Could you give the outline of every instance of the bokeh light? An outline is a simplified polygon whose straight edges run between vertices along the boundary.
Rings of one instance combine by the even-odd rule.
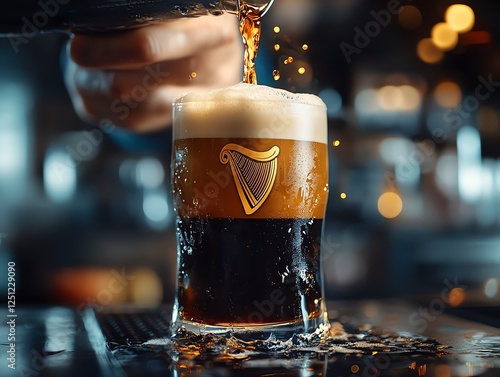
[[[397,193],[393,192],[385,192],[379,197],[378,202],[378,209],[380,214],[384,217],[388,219],[395,218],[401,214],[403,207],[403,202],[401,198]]]
[[[465,291],[461,288],[454,288],[450,291],[449,298],[449,302],[451,306],[455,307],[461,305],[465,300],[466,296]]]
[[[388,111],[392,111],[400,109],[403,102],[403,95],[399,87],[388,85],[379,89],[378,94],[379,92],[379,99],[381,108]]]
[[[445,108],[453,108],[457,106],[461,102],[462,98],[462,92],[459,86],[454,82],[448,81],[444,81],[437,85],[434,91],[434,98],[439,105]]]
[[[419,41],[417,45],[417,54],[420,59],[426,63],[433,64],[438,62],[442,60],[444,56],[444,54],[441,50],[436,47],[430,38],[426,38]]]
[[[403,85],[399,87],[402,94],[402,100],[400,108],[404,111],[414,111],[420,107],[421,103],[421,95],[419,91],[414,87],[410,85]]]
[[[318,95],[323,101],[327,107],[327,113],[329,117],[333,117],[338,115],[341,111],[343,102],[342,103],[342,98],[339,92],[333,88],[327,88],[320,91]]]
[[[475,18],[474,11],[468,6],[464,4],[454,4],[447,9],[445,13],[445,20],[449,27],[455,31],[459,33],[464,33],[469,31],[474,27]]]
[[[494,278],[489,278],[491,279],[487,279],[484,285],[484,291],[485,295],[489,298],[494,298],[497,294],[499,290],[499,280]]]
[[[433,43],[440,49],[444,51],[449,51],[456,47],[458,40],[458,35],[456,31],[451,28],[448,24],[443,22],[444,23],[439,23],[434,26],[431,31],[431,38]]]

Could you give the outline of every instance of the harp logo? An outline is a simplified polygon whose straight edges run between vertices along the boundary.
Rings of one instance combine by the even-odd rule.
[[[277,174],[277,160],[280,150],[278,146],[274,146],[267,151],[260,152],[248,149],[236,144],[227,144],[222,149],[220,153],[220,161],[224,164],[230,163],[231,170],[242,205],[246,214],[250,215],[257,211],[267,198],[272,190]]]

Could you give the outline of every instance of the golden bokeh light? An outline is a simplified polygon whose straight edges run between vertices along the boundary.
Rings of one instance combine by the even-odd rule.
[[[387,219],[391,219],[395,218],[400,215],[403,209],[403,202],[401,198],[397,193],[393,192],[386,192],[379,197],[377,206],[380,214]]]
[[[379,103],[382,109],[389,111],[393,111],[398,110],[401,108],[403,101],[403,94],[399,87],[389,85],[383,87],[378,90],[378,97]]]
[[[470,31],[473,27],[475,22],[475,18],[474,11],[468,6],[464,4],[456,4],[449,6],[445,13],[445,20],[449,27],[455,31],[459,33],[464,33]]]
[[[402,94],[402,101],[400,109],[404,111],[414,111],[420,107],[422,99],[420,93],[417,88],[410,85],[403,85],[399,87]]]
[[[417,45],[417,54],[420,59],[426,63],[433,64],[438,62],[442,60],[444,56],[444,54],[441,50],[436,47],[430,38],[426,38],[419,41]]]
[[[455,307],[461,305],[465,300],[466,294],[465,296],[465,291],[461,288],[454,288],[450,291],[449,298],[449,302],[451,306]]]
[[[417,7],[411,5],[401,6],[398,16],[399,23],[406,29],[414,30],[420,27],[422,23],[422,15],[420,11]]]
[[[462,98],[462,92],[459,86],[455,82],[449,81],[444,81],[437,85],[434,91],[434,98],[439,105],[445,108],[453,108],[457,106],[461,102]]]
[[[433,43],[440,49],[444,51],[449,51],[456,47],[458,40],[458,36],[457,32],[450,27],[447,23],[442,22],[435,25],[431,30],[431,38]]]
[[[360,369],[358,365],[355,364],[351,366],[351,372],[354,373],[358,373]]]

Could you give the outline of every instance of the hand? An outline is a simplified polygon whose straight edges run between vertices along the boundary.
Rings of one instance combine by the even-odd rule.
[[[184,93],[235,84],[242,80],[242,44],[235,16],[228,14],[220,16],[208,16],[178,19],[113,34],[85,35],[77,35],[71,40],[69,48],[69,61],[65,73],[65,81],[76,111],[82,118],[94,122],[104,121],[135,131],[152,131],[170,125],[172,116],[172,102]]]

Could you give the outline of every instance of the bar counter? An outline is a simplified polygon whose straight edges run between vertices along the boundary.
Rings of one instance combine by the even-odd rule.
[[[362,301],[329,302],[328,307],[331,321],[362,327],[368,324],[400,334],[405,337],[418,336],[433,338],[446,347],[444,354],[382,354],[374,351],[369,355],[329,353],[320,356],[284,354],[271,357],[239,358],[218,357],[213,360],[206,358],[201,361],[194,358],[180,360],[166,354],[161,347],[144,347],[139,343],[164,336],[168,331],[169,307],[153,310],[140,310],[136,308],[119,309],[129,322],[119,325],[112,319],[111,328],[103,331],[102,323],[94,320],[116,313],[116,309],[94,310],[95,316],[62,307],[17,307],[16,317],[9,317],[5,312],[0,329],[0,345],[2,352],[0,363],[0,376],[90,376],[94,377],[107,376],[285,376],[333,376],[337,377],[374,376],[430,376],[435,377],[500,376],[500,329],[464,318],[465,310],[455,310],[460,316],[450,314],[432,301],[422,304],[388,300],[384,301]],[[154,330],[139,322],[146,312]],[[109,339],[111,330],[114,339]]]

